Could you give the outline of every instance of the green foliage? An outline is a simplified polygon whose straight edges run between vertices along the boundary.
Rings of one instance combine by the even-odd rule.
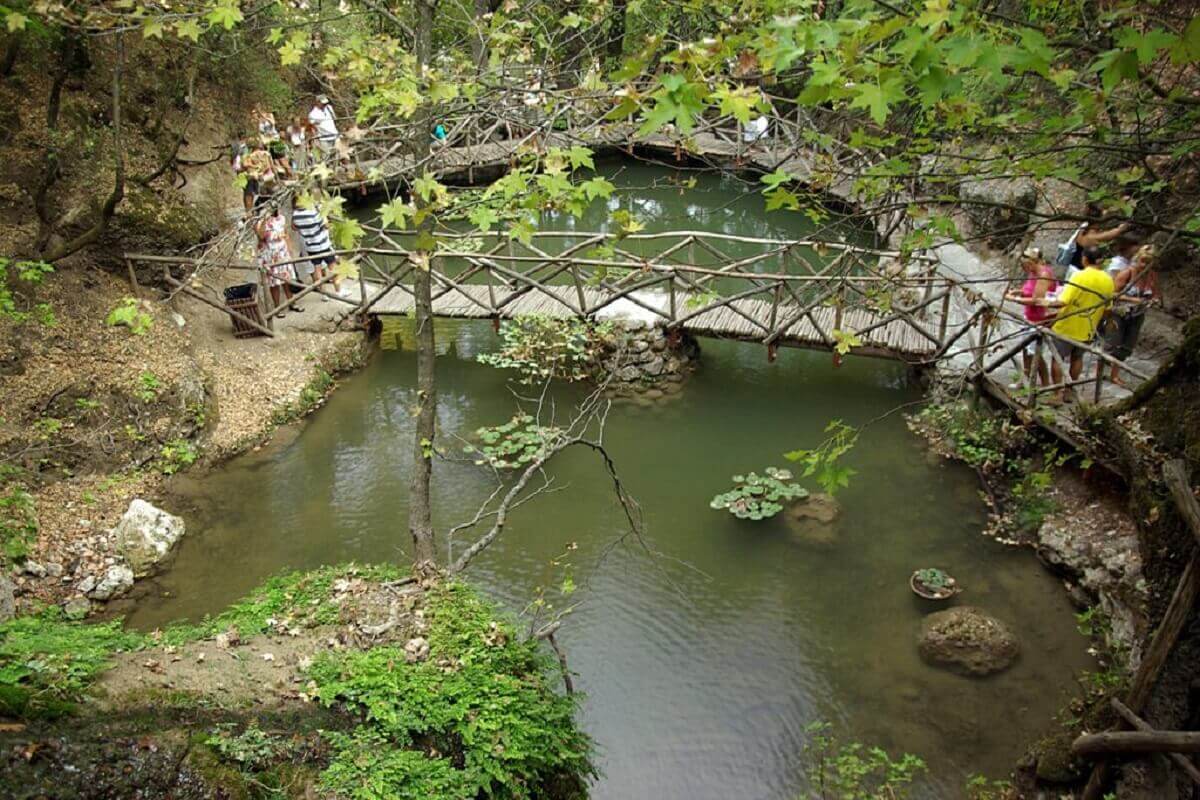
[[[59,608],[53,607],[37,615],[19,617],[0,625],[0,713],[20,716],[53,715],[65,712],[77,701],[96,675],[108,666],[114,653],[139,648],[145,641],[141,634],[123,631],[119,620],[96,625],[67,621]]]
[[[10,271],[15,274],[16,279],[30,288],[40,285],[53,270],[50,265],[40,261],[16,260],[0,257],[0,318],[7,318],[18,323],[23,323],[31,318],[46,326],[53,326],[56,321],[50,306],[44,303],[36,303],[25,309],[10,283]]]
[[[961,404],[948,405],[932,404],[915,416],[920,424],[927,425],[944,435],[953,448],[955,455],[971,466],[983,468],[997,468],[1005,464],[1007,452],[1024,447],[1027,442],[1027,431],[1004,416],[986,414],[975,411]]]
[[[752,472],[747,475],[733,475],[734,488],[712,498],[710,507],[718,510],[723,509],[739,519],[761,520],[771,518],[784,509],[782,501],[806,498],[809,493],[798,484],[791,482],[792,475],[790,471],[768,466],[762,476]]]
[[[578,381],[597,376],[603,354],[613,346],[615,340],[612,324],[574,318],[560,319],[542,315],[523,315],[503,323],[500,330],[501,346],[499,352],[477,355],[477,361],[499,368],[515,369],[521,374],[520,383],[534,384],[547,379]]]
[[[159,378],[151,371],[144,371],[139,375],[138,382],[138,387],[136,393],[139,399],[147,403],[151,402],[156,399],[158,395],[163,388],[163,384]]]
[[[785,453],[784,457],[791,461],[799,463],[802,467],[801,477],[813,477],[826,493],[833,495],[838,489],[846,487],[856,471],[841,464],[840,460],[856,445],[860,430],[844,424],[841,420],[836,419],[829,422],[824,430],[828,437],[814,449],[799,449]]]
[[[156,468],[165,475],[172,475],[195,463],[199,455],[195,444],[185,439],[174,439],[162,446],[160,453],[160,458],[156,463]]]
[[[0,484],[0,567],[22,560],[28,556],[37,537],[38,529],[35,503],[32,495],[14,481],[7,478]]]
[[[1012,786],[1007,780],[992,780],[982,775],[973,775],[968,780],[965,786],[966,800],[1006,800],[1011,796]]]
[[[285,753],[290,747],[286,738],[263,731],[253,722],[240,733],[233,733],[235,725],[228,723],[217,725],[212,733],[203,741],[215,750],[221,760],[234,762],[244,769],[253,770],[262,769]]]
[[[458,797],[531,798],[546,784],[566,779],[580,784],[593,774],[590,740],[574,726],[575,700],[552,691],[553,664],[533,641],[519,639],[510,623],[497,622],[495,609],[464,586],[453,584],[429,590],[425,601],[430,650],[427,660],[409,663],[402,648],[378,647],[366,652],[328,653],[309,670],[321,703],[345,707],[362,715],[363,723],[352,735],[334,737],[334,756],[322,779],[324,788],[339,797],[361,800],[392,798]]]
[[[938,592],[953,585],[954,581],[952,577],[939,568],[924,568],[919,570],[915,573],[915,577],[918,583],[934,592]]]
[[[109,313],[105,320],[106,324],[112,326],[125,326],[135,335],[143,335],[150,330],[153,324],[153,317],[143,310],[141,303],[135,298],[129,297],[122,299]]]
[[[822,800],[901,800],[911,796],[912,783],[926,768],[924,763],[917,755],[905,754],[894,760],[883,748],[867,747],[857,742],[843,743],[831,734],[828,723],[817,722],[805,727],[810,738],[804,749],[812,798]]]
[[[470,798],[474,796],[469,775],[465,770],[456,769],[450,758],[397,747],[396,743],[376,728],[363,726],[348,734],[331,734],[330,739],[335,751],[328,768],[322,773],[322,785],[335,796],[358,800],[426,800],[430,798]]]
[[[487,464],[497,469],[514,469],[532,462],[544,453],[548,445],[563,432],[557,427],[537,425],[532,415],[521,413],[516,415],[507,423],[497,426],[478,428],[475,433],[481,443],[477,446],[469,444],[463,448],[465,452],[476,455],[476,464]]]

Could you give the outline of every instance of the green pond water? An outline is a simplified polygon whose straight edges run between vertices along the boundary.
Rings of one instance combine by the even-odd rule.
[[[609,416],[606,437],[623,479],[644,508],[648,549],[632,541],[612,547],[628,530],[603,469],[593,455],[570,451],[552,464],[556,490],[516,510],[504,535],[470,568],[468,578],[515,612],[561,575],[549,563],[568,548],[581,604],[558,635],[585,698],[581,723],[596,739],[602,776],[592,792],[595,798],[793,798],[805,785],[805,725],[829,720],[841,736],[922,756],[932,768],[921,795],[953,798],[971,773],[1003,774],[1075,690],[1074,673],[1091,665],[1063,590],[1028,552],[1010,550],[981,536],[985,515],[973,472],[930,456],[895,413],[870,426],[847,460],[859,473],[838,497],[845,509],[825,542],[800,536],[781,520],[746,523],[707,506],[733,474],[783,464],[782,451],[817,444],[830,418],[858,425],[921,397],[904,366],[854,357],[834,369],[829,355],[784,349],[771,364],[760,346],[705,339],[700,367],[675,401],[653,407],[617,406]],[[407,560],[407,490],[413,431],[415,356],[397,349],[379,353],[294,435],[179,487],[189,530],[173,564],[131,614],[130,623],[142,628],[219,611],[272,573],[345,561]],[[968,588],[962,599],[1012,624],[1022,641],[1022,657],[1009,671],[980,681],[952,675],[921,663],[915,642],[925,608],[908,590],[911,571],[932,564],[948,570]],[[473,361],[498,343],[489,323],[444,321],[437,325],[440,441],[507,420],[517,408],[508,375]],[[805,223],[762,218],[760,198],[737,198],[742,185],[707,177],[685,195],[648,185],[671,178],[666,171],[639,166],[618,176],[630,191],[658,199],[663,213],[648,220],[659,228],[693,227],[795,236]],[[472,515],[495,487],[489,471],[468,462],[439,461],[435,468],[435,518],[441,532]],[[562,414],[584,392],[568,385],[552,392]]]

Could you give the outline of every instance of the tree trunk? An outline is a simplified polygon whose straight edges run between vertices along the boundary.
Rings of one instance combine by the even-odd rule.
[[[58,261],[93,243],[102,235],[124,196],[125,180],[125,162],[121,126],[121,86],[125,55],[123,34],[118,34],[117,43],[117,59],[114,67],[112,87],[112,120],[115,161],[114,187],[101,210],[98,219],[89,229],[73,239],[62,243],[43,255],[43,259],[48,262]]]
[[[22,42],[22,36],[18,33],[14,33],[10,37],[4,51],[4,55],[0,60],[0,78],[6,78],[10,76],[15,66],[20,50]]]
[[[488,60],[487,41],[485,30],[488,24],[485,16],[492,11],[490,0],[474,0],[473,6],[474,16],[473,22],[478,28],[473,32],[471,40],[472,56],[477,72],[482,72]]]
[[[71,33],[65,33],[62,39],[58,69],[53,78],[48,97],[46,112],[47,149],[43,161],[42,175],[33,196],[34,209],[39,221],[39,229],[37,234],[35,248],[39,253],[45,250],[53,231],[53,224],[49,201],[50,191],[60,175],[60,168],[57,136],[61,105],[62,90],[68,76],[76,45],[76,36]]]
[[[418,403],[414,444],[413,470],[410,487],[409,529],[412,540],[414,573],[418,575],[429,574],[436,568],[436,551],[432,519],[431,488],[432,460],[436,429],[435,345],[431,293],[432,254],[428,239],[432,235],[433,219],[425,215],[418,225],[417,250],[423,262],[415,272],[414,286],[417,357],[417,397]],[[431,57],[434,0],[417,0],[418,17],[415,29],[415,52],[418,70],[423,72]],[[431,108],[426,102],[416,113],[416,140],[414,144],[418,164],[428,154],[430,145]],[[413,195],[420,215],[422,202],[419,196]]]

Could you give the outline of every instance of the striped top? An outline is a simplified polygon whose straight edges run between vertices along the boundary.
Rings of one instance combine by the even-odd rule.
[[[328,227],[316,208],[297,208],[293,211],[292,222],[304,243],[306,255],[318,255],[328,253],[332,251]]]

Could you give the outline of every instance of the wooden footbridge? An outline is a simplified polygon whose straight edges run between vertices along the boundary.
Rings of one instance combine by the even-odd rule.
[[[898,254],[845,244],[802,240],[773,240],[697,231],[619,235],[604,233],[540,233],[529,242],[496,241],[487,250],[454,246],[436,255],[430,268],[435,316],[498,320],[533,314],[562,318],[627,318],[693,334],[761,343],[769,347],[791,346],[919,362],[935,357],[947,338],[951,284],[933,271],[933,259],[916,259],[901,270]],[[374,249],[360,252],[361,301],[358,313],[376,317],[409,314],[414,308],[412,272],[421,267],[406,250]]]

